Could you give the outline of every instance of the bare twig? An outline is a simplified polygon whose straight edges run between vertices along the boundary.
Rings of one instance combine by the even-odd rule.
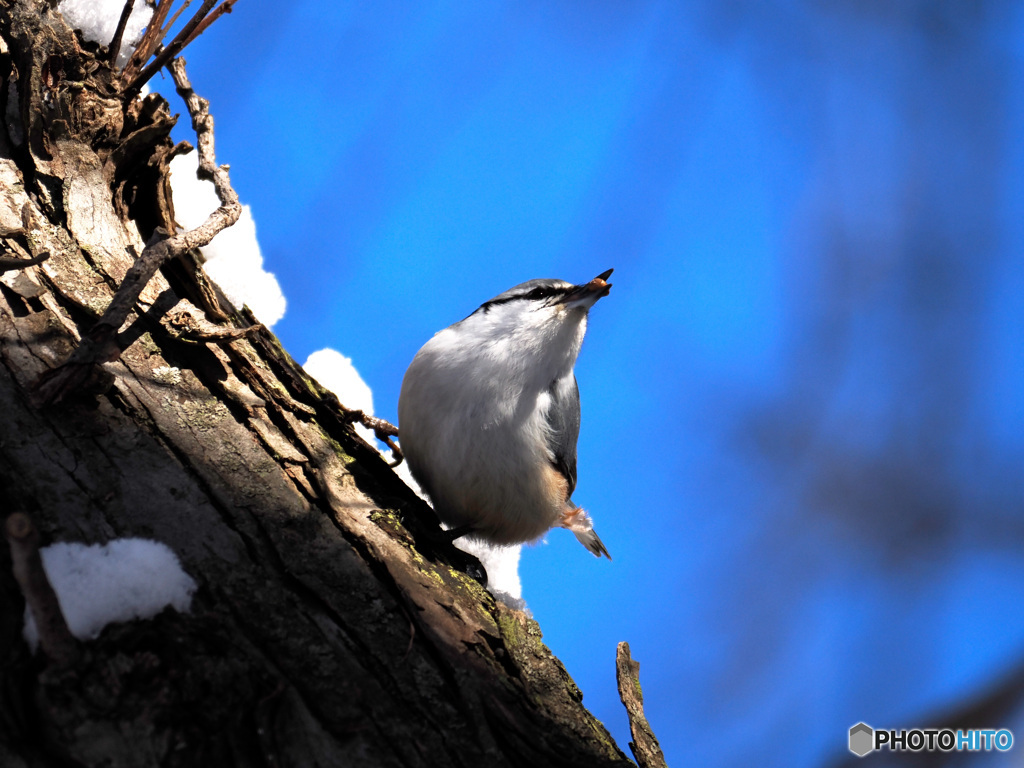
[[[631,658],[628,642],[620,642],[617,647],[616,662],[617,681],[620,698],[626,709],[633,739],[629,746],[640,768],[666,768],[664,755],[656,738],[643,712],[643,698],[639,680],[639,663]]]
[[[24,513],[15,513],[6,518],[6,535],[12,556],[13,572],[37,626],[40,645],[45,655],[57,666],[64,667],[72,665],[78,657],[78,646],[67,625],[56,595],[43,567],[39,549],[39,535],[30,518]]]
[[[158,53],[152,62],[144,68],[128,85],[125,92],[130,95],[134,93],[169,61],[179,53],[192,38],[192,34],[210,11],[216,4],[217,0],[204,0],[199,9],[185,25],[176,37]]]
[[[41,404],[55,403],[77,389],[92,377],[94,367],[99,363],[115,360],[121,355],[116,340],[117,331],[124,323],[142,291],[159,268],[170,259],[189,250],[207,245],[218,233],[235,223],[240,216],[241,206],[230,183],[228,167],[215,165],[213,119],[209,112],[209,103],[194,92],[186,74],[183,60],[178,59],[168,65],[179,94],[186,103],[197,138],[199,172],[203,177],[212,179],[221,205],[197,228],[165,237],[167,233],[159,229],[127,273],[120,287],[101,318],[63,365],[43,375],[36,384],[36,395]]]
[[[112,65],[116,62],[118,54],[120,50],[123,36],[126,26],[134,5],[135,0],[127,0],[123,9],[116,28],[114,36],[110,43],[108,53],[108,61]]]
[[[9,271],[22,269],[39,264],[47,260],[50,256],[49,252],[43,252],[33,257],[28,259],[0,257],[0,274]]]
[[[183,47],[188,45],[199,36],[218,18],[226,13],[231,13],[233,5],[238,0],[224,0],[213,12],[202,21],[185,41]]]
[[[230,13],[236,0],[224,0],[215,8],[218,0],[204,0],[201,6],[170,43],[164,46],[162,42],[182,13],[189,7],[191,0],[185,0],[165,26],[164,22],[175,0],[158,0],[153,16],[134,53],[122,72],[122,83],[128,83],[123,92],[130,98],[169,61],[178,56],[182,50],[206,30],[217,19],[225,13]],[[148,65],[144,66],[152,54],[156,55]]]
[[[122,73],[122,83],[130,80],[147,60],[163,38],[164,31],[162,27],[163,22],[173,5],[174,0],[157,0],[153,15],[142,37]]]
[[[385,420],[367,415],[361,410],[346,410],[346,418],[352,422],[358,422],[372,430],[377,438],[386,444],[394,456],[394,461],[388,464],[392,467],[396,467],[405,459],[400,448],[390,437],[399,436],[399,429]]]
[[[166,36],[166,35],[176,22],[182,13],[189,7],[191,0],[185,0],[184,4],[177,10],[161,31],[161,39]]]

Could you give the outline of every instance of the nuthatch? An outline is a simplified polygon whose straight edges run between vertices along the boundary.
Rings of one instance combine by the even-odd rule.
[[[413,475],[430,497],[440,519],[458,536],[467,535],[495,544],[513,544],[536,540],[554,526],[568,528],[593,555],[610,557],[587,514],[570,500],[577,481],[577,442],[580,425],[579,391],[573,369],[584,337],[589,309],[610,291],[610,269],[581,286],[554,279],[534,279],[516,286],[484,303],[473,314],[434,335],[416,354],[404,377],[398,407],[401,448]]]

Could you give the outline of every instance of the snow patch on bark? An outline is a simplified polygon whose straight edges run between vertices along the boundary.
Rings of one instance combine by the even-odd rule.
[[[94,639],[109,623],[151,618],[170,605],[181,613],[189,610],[196,583],[182,568],[176,554],[163,543],[145,539],[123,538],[100,545],[61,542],[40,549],[44,569],[57,596],[64,617],[72,634],[80,640]],[[26,606],[23,636],[34,651],[38,646],[38,631],[30,609]]]

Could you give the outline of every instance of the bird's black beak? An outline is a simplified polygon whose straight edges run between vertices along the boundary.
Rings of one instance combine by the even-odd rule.
[[[589,283],[586,285],[593,290],[601,290],[600,297],[607,296],[613,284],[606,282],[608,278],[613,273],[614,269],[609,269],[596,277]]]
[[[587,283],[575,286],[564,295],[560,302],[571,304],[578,304],[588,308],[601,298],[608,295],[613,284],[605,282],[612,273],[614,269],[609,269]]]

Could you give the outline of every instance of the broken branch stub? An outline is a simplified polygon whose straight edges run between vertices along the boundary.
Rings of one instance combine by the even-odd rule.
[[[45,572],[39,549],[39,534],[28,515],[21,513],[14,513],[7,518],[5,526],[6,537],[10,547],[14,576],[35,621],[42,651],[58,667],[70,667],[78,659],[78,646],[67,625],[56,594]]]
[[[631,658],[628,642],[620,642],[617,647],[616,662],[617,681],[620,698],[626,709],[630,725],[632,740],[629,746],[640,768],[667,768],[664,755],[643,710],[643,698],[639,680],[639,663]]]

